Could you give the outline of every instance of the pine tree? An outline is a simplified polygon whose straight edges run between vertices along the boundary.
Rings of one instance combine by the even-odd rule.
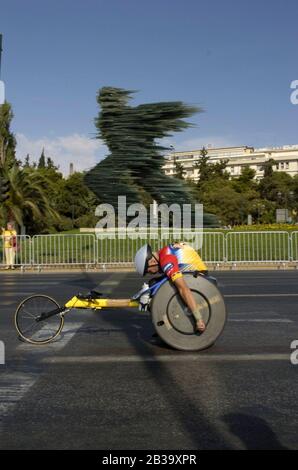
[[[46,167],[48,169],[53,169],[57,171],[59,167],[55,165],[53,160],[49,157],[47,158]]]
[[[194,168],[199,169],[199,179],[197,184],[199,188],[205,183],[215,179],[216,178],[222,178],[227,179],[229,178],[229,174],[226,170],[227,165],[229,160],[221,160],[214,163],[210,163],[208,153],[204,146],[200,152],[200,156],[199,161],[195,163]]]
[[[176,160],[175,156],[174,159],[174,167],[175,167],[174,171],[175,177],[181,180],[184,180],[185,170],[182,164]]]
[[[45,160],[44,148],[43,147],[42,151],[38,164],[38,168],[41,169],[45,168],[46,167]]]
[[[272,177],[274,172],[273,167],[276,163],[277,162],[273,159],[271,158],[263,164],[261,168],[262,171],[263,169],[263,176],[264,178],[268,177]]]
[[[30,156],[28,153],[25,159],[24,168],[29,168],[30,166]]]
[[[10,168],[15,164],[16,160],[15,152],[16,146],[16,140],[14,135],[10,129],[10,125],[13,118],[13,114],[10,103],[7,102],[0,106],[0,166],[6,168],[7,171]]]
[[[199,170],[199,177],[198,184],[201,184],[206,181],[210,178],[210,170],[211,168],[209,162],[209,158],[208,153],[205,147],[203,147],[200,152],[200,154],[199,161],[195,163],[194,168]]]

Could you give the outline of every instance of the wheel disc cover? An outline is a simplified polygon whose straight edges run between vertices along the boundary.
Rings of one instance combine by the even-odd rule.
[[[217,287],[211,282],[202,276],[195,277],[191,274],[184,274],[185,280],[194,295],[196,301],[201,307],[201,312],[206,325],[206,329],[202,334],[195,330],[195,320],[193,316],[184,305],[175,287],[171,282],[167,282],[162,285],[154,297],[151,306],[152,321],[156,331],[162,340],[169,345],[177,349],[190,351],[203,349],[214,343],[223,330],[226,319],[226,312],[223,298]]]
[[[167,315],[169,322],[175,330],[183,334],[188,335],[193,335],[195,332],[195,318],[189,310],[184,304],[180,298],[179,294],[172,296],[169,302],[167,308]],[[193,295],[197,304],[200,305],[202,317],[206,325],[208,324],[210,313],[210,306],[206,300],[198,291],[192,290]]]

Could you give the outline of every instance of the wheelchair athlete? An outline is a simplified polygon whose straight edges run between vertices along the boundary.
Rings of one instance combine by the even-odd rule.
[[[192,293],[185,281],[182,273],[185,271],[198,271],[204,274],[208,274],[207,268],[196,251],[189,245],[183,242],[169,244],[156,252],[152,252],[151,246],[147,244],[140,248],[136,254],[135,259],[135,264],[136,270],[142,277],[146,274],[155,274],[159,272],[164,272],[175,285],[182,299],[193,315],[195,319],[197,332],[203,332],[206,327],[201,314],[199,305],[197,305]]]

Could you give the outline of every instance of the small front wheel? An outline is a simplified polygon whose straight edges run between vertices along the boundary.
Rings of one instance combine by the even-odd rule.
[[[34,295],[27,298],[22,301],[17,308],[15,314],[15,326],[20,337],[27,342],[34,344],[45,344],[54,340],[60,333],[64,324],[64,316],[60,313],[64,311],[55,300],[48,296],[40,294],[42,295]]]

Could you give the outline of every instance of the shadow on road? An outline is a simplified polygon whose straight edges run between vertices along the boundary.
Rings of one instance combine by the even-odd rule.
[[[126,317],[127,322],[125,326],[117,318],[106,317],[110,325],[113,323],[113,327],[119,329],[122,325],[122,330],[125,334],[136,355],[144,359],[142,363],[146,373],[150,375],[152,381],[158,388],[163,401],[167,402],[167,408],[166,415],[173,413],[174,417],[173,429],[182,428],[185,435],[187,435],[187,440],[191,442],[191,449],[229,449],[230,445],[225,442],[224,438],[213,426],[206,416],[204,401],[200,400],[199,394],[193,399],[194,394],[190,395],[186,390],[189,385],[187,382],[185,387],[178,383],[176,376],[167,364],[158,361],[158,356],[166,355],[187,354],[183,352],[179,352],[170,348],[159,338],[152,337],[154,331],[149,318],[146,320],[129,320],[130,311],[123,311],[123,317]],[[204,382],[204,377],[208,378],[208,373],[204,365],[197,372],[197,376],[191,378],[195,386]],[[180,448],[179,441],[175,443],[175,438],[171,438],[172,432],[169,428],[168,446],[175,449]],[[156,358],[156,362],[149,362],[145,360],[149,357]],[[146,402],[146,396],[144,396],[144,406]],[[181,364],[177,364],[182,371]],[[186,379],[190,374],[185,374]],[[200,390],[205,389],[201,385]],[[163,424],[167,427],[168,423]],[[156,415],[151,417],[155,419]],[[183,377],[181,381],[183,384]]]
[[[102,311],[100,314],[103,322],[107,323],[107,331],[116,331],[121,330],[126,336],[131,347],[133,354],[141,358],[140,362],[152,381],[158,387],[160,396],[168,404],[166,412],[167,419],[174,413],[176,422],[172,427],[182,429],[192,449],[225,449],[232,448],[225,441],[223,437],[206,417],[204,402],[200,403],[200,397],[196,396],[195,401],[188,393],[184,387],[178,383],[175,375],[166,364],[158,361],[158,355],[167,354],[187,354],[172,349],[159,339],[152,337],[154,330],[149,317],[136,314],[129,309],[121,309],[121,313],[116,310]],[[207,371],[198,370],[197,377],[192,377],[195,386],[205,380],[204,376],[208,378]],[[179,443],[175,442],[171,428],[169,431],[167,445],[174,449],[179,447]],[[148,398],[145,393],[143,403],[138,404],[146,410]],[[85,274],[85,285],[92,285],[94,280],[88,279],[89,275]],[[125,278],[118,287],[120,292],[125,290]],[[157,358],[153,363],[145,360],[149,357]],[[167,429],[168,423],[163,423]],[[165,446],[163,441],[160,446]],[[155,413],[152,419],[156,419]]]
[[[134,313],[129,309],[122,309],[121,312],[114,310],[100,312],[101,318],[108,328],[82,327],[81,333],[107,334],[117,331],[123,332],[126,336],[134,354],[140,357],[143,367],[151,378],[152,382],[156,384],[164,401],[168,404],[166,413],[175,415],[174,427],[182,428],[193,449],[224,449],[239,448],[239,443],[230,439],[226,440],[219,430],[215,423],[208,419],[205,409],[208,397],[200,401],[200,396],[189,392],[182,384],[177,383],[177,377],[173,371],[167,364],[158,361],[158,356],[165,354],[186,354],[172,349],[164,343],[157,337],[152,337],[154,330],[149,318]],[[229,413],[220,418],[230,433],[240,439],[246,449],[286,449],[278,440],[276,436],[265,420],[259,417],[242,413]],[[197,391],[207,391],[210,384],[209,377],[217,373],[212,368],[217,366],[199,364],[196,378],[192,378],[193,385],[201,384]],[[89,274],[85,273],[77,282],[79,286],[94,287],[94,280]],[[118,287],[120,292],[125,290],[125,278]],[[149,357],[157,358],[153,363],[145,360]],[[169,443],[171,440],[171,433],[169,433]],[[189,379],[189,373],[184,376]],[[175,449],[175,439],[172,444]],[[72,279],[72,285],[76,284]],[[146,400],[145,394],[144,401],[145,406]],[[138,406],[143,406],[140,402]]]
[[[229,431],[240,439],[244,443],[246,450],[286,450],[287,448],[282,445],[278,440],[276,435],[264,419],[256,416],[239,413],[229,413],[222,417],[223,421],[228,425]]]

